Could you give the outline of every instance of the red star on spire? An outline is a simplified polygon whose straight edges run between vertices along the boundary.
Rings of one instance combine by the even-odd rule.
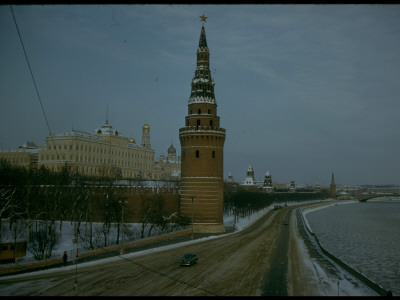
[[[209,18],[205,16],[203,12],[203,14],[204,15],[200,16],[202,22],[206,22],[206,19]]]

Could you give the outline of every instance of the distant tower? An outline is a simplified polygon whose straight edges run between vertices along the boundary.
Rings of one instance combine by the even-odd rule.
[[[334,199],[336,199],[336,186],[334,178],[334,174],[332,171],[332,175],[330,187],[330,197]]]
[[[142,131],[142,147],[146,148],[150,148],[150,127],[146,122],[143,126]]]
[[[226,134],[225,129],[220,127],[220,119],[217,113],[217,105],[214,93],[214,85],[209,66],[209,50],[207,44],[204,23],[207,17],[201,16],[202,25],[197,53],[197,63],[195,73],[191,85],[191,93],[188,102],[188,114],[185,118],[185,127],[179,129],[179,137],[181,145],[181,189],[180,214],[193,220],[194,232],[224,232],[223,215],[223,148]]]
[[[251,164],[250,164],[246,172],[246,177],[244,181],[243,185],[248,186],[255,186],[256,184],[256,183],[254,175],[254,171]]]
[[[171,142],[171,146],[168,149],[168,161],[175,162],[176,160],[176,150],[172,144]]]
[[[274,187],[272,183],[272,178],[269,172],[270,171],[267,171],[264,177],[263,189],[268,191],[271,192],[274,190]]]
[[[231,173],[229,173],[227,180],[228,183],[234,183],[234,179]]]
[[[291,192],[295,192],[296,190],[294,179],[292,179],[290,184],[289,191]]]

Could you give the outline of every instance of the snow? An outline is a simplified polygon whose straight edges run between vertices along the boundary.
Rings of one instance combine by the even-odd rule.
[[[340,268],[341,272],[340,277],[340,281],[332,281],[322,266],[318,264],[318,261],[310,259],[307,249],[302,239],[294,235],[304,260],[304,264],[309,270],[313,270],[310,281],[314,280],[319,277],[320,284],[318,285],[319,291],[317,291],[318,295],[327,296],[373,296],[378,294],[362,284],[355,286],[354,279],[350,274]],[[99,260],[79,264],[79,267],[91,266],[104,263],[118,261],[127,258],[132,258],[180,247],[184,245],[197,243],[222,237],[234,233],[228,233],[221,235],[208,237],[160,247],[136,252]],[[237,218],[235,226],[235,232],[242,230],[253,223],[258,219],[269,211],[273,209],[273,205],[270,206],[247,217]],[[28,277],[62,271],[75,269],[76,265],[69,265],[50,269],[37,271],[25,274],[12,275],[4,277],[0,277],[0,281],[4,279]],[[225,215],[224,220],[225,226],[233,226],[234,220],[234,215]],[[289,203],[288,201],[287,206],[298,204],[297,202]],[[318,209],[329,207],[330,205],[315,208]],[[309,212],[314,209],[304,211],[304,215]],[[65,247],[70,244],[67,240]],[[311,203],[316,201],[309,201]],[[307,222],[306,218],[303,219]]]

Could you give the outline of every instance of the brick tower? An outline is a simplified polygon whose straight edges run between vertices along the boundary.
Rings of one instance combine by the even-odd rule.
[[[224,232],[223,215],[223,149],[225,138],[225,129],[220,127],[220,119],[217,113],[217,105],[214,93],[214,85],[209,66],[209,50],[207,44],[204,23],[207,17],[201,16],[202,25],[197,53],[197,63],[195,73],[191,85],[191,93],[188,102],[188,113],[185,119],[185,127],[179,128],[179,136],[181,147],[181,189],[180,214],[192,220],[194,232]]]

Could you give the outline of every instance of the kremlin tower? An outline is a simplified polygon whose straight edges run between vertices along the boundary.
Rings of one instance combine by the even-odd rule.
[[[334,178],[334,175],[332,171],[332,175],[330,187],[330,197],[334,199],[335,201],[336,199],[336,186]]]
[[[217,104],[214,93],[214,83],[211,77],[209,62],[209,52],[204,25],[206,18],[203,13],[201,17],[202,24],[197,54],[197,61],[195,73],[191,83],[191,92],[188,102],[188,111],[185,120],[185,127],[179,128],[179,137],[181,145],[181,187],[180,214],[192,220],[194,232],[224,232],[223,215],[223,148],[226,134],[225,129],[220,127],[220,119],[217,113]]]

